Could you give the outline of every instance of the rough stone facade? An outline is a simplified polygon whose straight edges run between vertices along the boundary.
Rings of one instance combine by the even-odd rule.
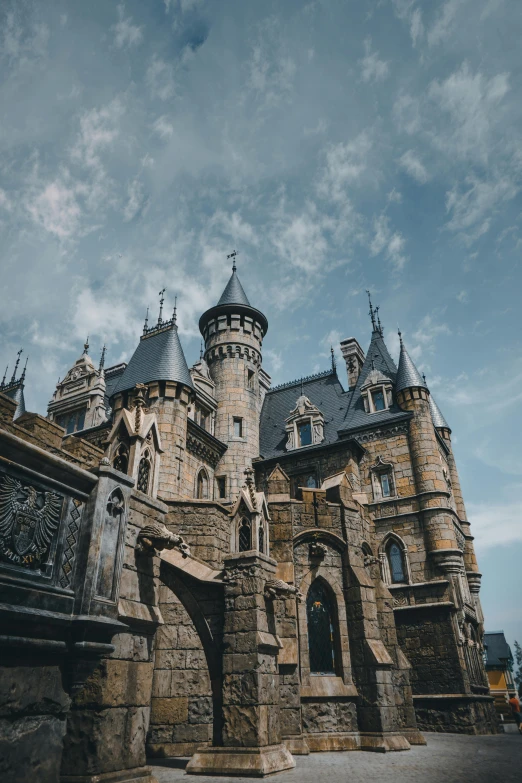
[[[250,305],[235,271],[219,303],[200,318],[205,350],[189,371],[177,336],[176,317],[145,329],[129,365],[95,369],[86,349],[54,393],[47,418],[24,411],[24,375],[0,395],[0,578],[1,585],[0,760],[1,780],[75,783],[153,781],[145,757],[192,756],[187,772],[261,776],[293,767],[292,755],[331,750],[396,751],[424,742],[421,730],[483,733],[495,730],[496,722],[482,661],[483,621],[479,598],[480,578],[451,443],[451,432],[403,346],[398,369],[388,355],[380,325],[375,324],[367,356],[354,338],[344,341],[349,390],[342,387],[336,368],[274,389],[262,367],[262,342],[268,327],[266,317]]]

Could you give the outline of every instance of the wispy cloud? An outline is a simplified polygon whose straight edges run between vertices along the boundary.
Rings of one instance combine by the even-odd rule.
[[[399,159],[399,164],[408,174],[420,184],[424,184],[428,181],[429,177],[427,170],[415,152],[411,150],[407,150]]]
[[[136,45],[141,42],[143,36],[141,27],[133,24],[132,17],[125,17],[125,8],[122,2],[117,8],[119,19],[114,28],[114,44],[118,49],[129,48]]]
[[[372,51],[371,39],[367,38],[364,43],[365,51],[365,56],[359,62],[363,82],[375,82],[384,80],[389,74],[389,66],[388,62],[381,60],[377,51]]]

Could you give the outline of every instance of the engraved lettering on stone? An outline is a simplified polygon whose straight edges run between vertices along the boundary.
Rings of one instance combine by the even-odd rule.
[[[6,475],[0,485],[0,555],[9,562],[28,568],[37,568],[47,559],[52,541],[59,524],[63,498],[55,493],[38,490],[34,486],[23,484],[18,480]]]

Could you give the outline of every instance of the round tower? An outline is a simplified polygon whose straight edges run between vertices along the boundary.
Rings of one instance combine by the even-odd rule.
[[[215,389],[217,408],[215,422],[215,436],[228,447],[215,470],[216,481],[221,482],[226,500],[234,500],[244,482],[244,470],[252,466],[252,460],[259,456],[259,420],[263,396],[260,378],[262,359],[262,341],[268,327],[267,319],[261,312],[251,306],[237,275],[235,262],[230,279],[218,303],[201,316],[199,326],[205,345],[205,357]]]
[[[401,408],[414,414],[409,424],[409,438],[414,476],[426,538],[426,550],[437,565],[447,573],[459,573],[462,568],[462,553],[458,546],[452,513],[450,507],[450,491],[445,477],[429,404],[430,393],[425,383],[406,350],[399,331],[401,347],[399,364],[396,381],[397,402]]]

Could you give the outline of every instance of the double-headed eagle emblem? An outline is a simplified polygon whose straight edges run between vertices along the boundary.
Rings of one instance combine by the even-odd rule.
[[[36,562],[40,562],[46,553],[59,523],[63,498],[53,492],[39,491],[30,485],[26,485],[6,474],[0,482],[0,551],[10,562],[26,566]]]

